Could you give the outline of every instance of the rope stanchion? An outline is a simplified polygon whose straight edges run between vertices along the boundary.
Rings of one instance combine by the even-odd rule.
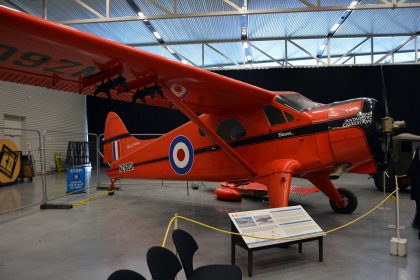
[[[285,237],[281,238],[274,238],[264,237],[246,234],[242,234],[221,229],[217,228],[201,222],[182,216],[175,214],[171,219],[168,224],[162,244],[162,247],[165,247],[167,239],[172,223],[178,219],[181,219],[214,231],[230,235],[234,235],[271,241],[276,241],[283,240],[292,241],[321,236],[321,235],[325,234],[329,234],[336,231],[344,228],[364,218],[376,210],[388,200],[393,194],[397,192],[397,189],[391,193],[377,205],[371,209],[367,212],[353,220],[345,224],[335,228],[326,231],[322,234],[317,234],[306,236],[299,238],[289,238]]]

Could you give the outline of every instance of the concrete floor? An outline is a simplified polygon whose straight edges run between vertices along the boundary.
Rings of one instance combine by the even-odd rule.
[[[188,197],[185,183],[165,183],[163,188],[160,181],[137,181],[126,186],[113,197],[105,197],[92,201],[88,205],[67,210],[39,210],[39,205],[12,213],[0,215],[0,280],[39,279],[105,279],[112,271],[123,268],[134,269],[149,278],[145,255],[149,247],[161,244],[168,222],[175,213],[224,229],[230,229],[230,222],[227,213],[232,212],[268,208],[267,204],[249,199],[244,199],[239,203],[217,201],[211,191],[218,185],[211,183],[198,190],[191,190]],[[410,201],[408,192],[402,192],[401,197],[401,223],[408,228],[401,231],[402,238],[408,239],[408,257],[398,257],[389,255],[390,240],[396,233],[386,226],[395,223],[393,210],[376,212],[348,228],[332,233],[324,238],[324,263],[319,263],[317,257],[318,250],[316,242],[304,243],[303,254],[299,254],[295,245],[288,248],[275,248],[254,253],[254,279],[341,279],[420,279],[420,242],[417,238],[417,231],[410,226],[414,211],[414,202]],[[364,176],[347,174],[336,182],[336,186],[351,188],[359,198],[359,206],[353,215],[342,215],[333,213],[325,196],[320,193],[300,197],[296,195],[291,195],[291,204],[302,204],[305,209],[324,230],[339,226],[361,215],[380,201],[384,196],[374,188],[373,181]],[[230,263],[230,237],[180,220],[179,226],[193,234],[200,247],[195,257],[196,265],[215,263]],[[33,182],[0,188],[0,212],[24,205],[39,202],[42,196],[40,179],[36,178]],[[48,175],[48,193],[51,198],[65,193],[65,174]],[[247,279],[247,253],[237,247],[237,264],[242,268],[244,279]],[[89,193],[63,197],[53,202],[67,202],[85,198]],[[294,180],[294,184],[309,186],[305,181]],[[182,271],[177,279],[186,279]],[[394,203],[390,202],[386,206],[393,208]],[[169,248],[174,247],[169,239]]]

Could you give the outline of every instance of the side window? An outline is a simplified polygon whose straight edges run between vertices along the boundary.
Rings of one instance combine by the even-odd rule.
[[[281,110],[271,105],[268,105],[263,108],[269,122],[271,126],[279,124],[286,123],[286,120]]]
[[[235,119],[230,119],[222,122],[220,124],[217,130],[217,134],[224,140],[228,142],[234,141],[245,136],[246,135],[246,131],[245,129],[239,121]]]
[[[287,120],[289,122],[293,121],[294,119],[293,115],[290,114],[286,112],[284,112]]]

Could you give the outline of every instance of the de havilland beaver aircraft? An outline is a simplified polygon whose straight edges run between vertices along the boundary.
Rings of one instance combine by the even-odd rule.
[[[170,108],[178,109],[189,118],[189,122],[158,138],[149,140],[140,140],[130,135],[120,118],[112,111],[107,117],[104,136],[104,161],[110,164],[107,174],[113,183],[122,178],[167,179],[178,180],[223,181],[247,180],[260,183],[267,187],[271,207],[283,207],[288,205],[292,177],[306,178],[329,198],[332,208],[338,213],[352,213],[357,205],[357,198],[348,190],[335,188],[331,180],[346,172],[366,174],[375,173],[383,158],[380,140],[380,127],[393,127],[392,119],[384,126],[377,101],[369,98],[360,98],[327,104],[316,103],[295,92],[273,92],[127,46],[0,6],[0,80],[26,84],[64,91]]]

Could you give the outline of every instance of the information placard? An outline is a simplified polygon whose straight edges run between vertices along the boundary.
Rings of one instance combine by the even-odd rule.
[[[242,212],[228,213],[239,233],[268,238],[301,238],[325,235],[325,233],[301,206],[296,206],[284,207]],[[249,248],[254,248],[269,245],[283,243],[291,240],[271,240],[259,239],[248,237],[242,237]]]

